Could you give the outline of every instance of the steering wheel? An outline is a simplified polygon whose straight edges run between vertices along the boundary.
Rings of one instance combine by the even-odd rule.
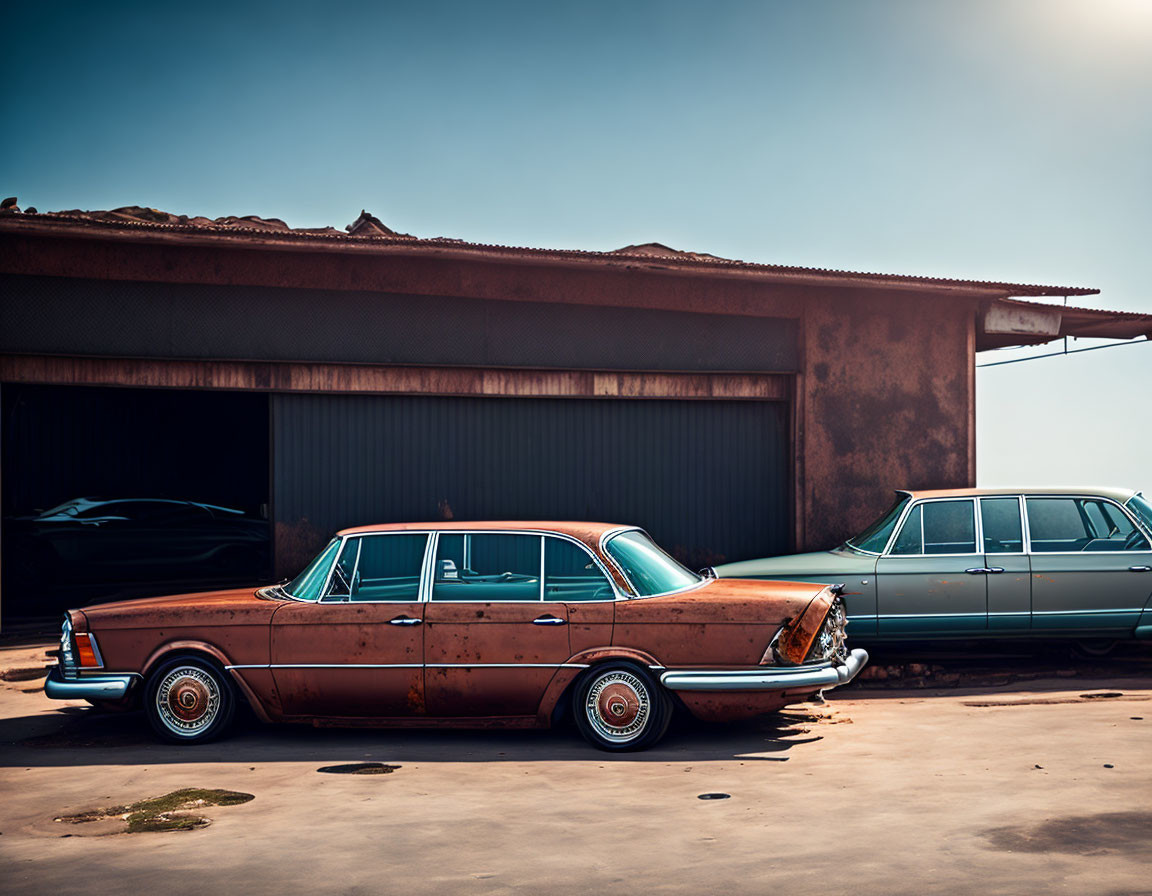
[[[1133,530],[1125,541],[1124,550],[1140,550],[1142,542],[1146,550],[1148,546],[1148,541],[1140,530],[1134,528]]]

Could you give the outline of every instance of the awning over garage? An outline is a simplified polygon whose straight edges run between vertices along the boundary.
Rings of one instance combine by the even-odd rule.
[[[994,302],[983,314],[976,344],[977,351],[1009,347],[1041,344],[1066,337],[1122,339],[1152,338],[1152,315],[1129,312],[1108,311],[1046,304],[1014,299],[1002,299]]]

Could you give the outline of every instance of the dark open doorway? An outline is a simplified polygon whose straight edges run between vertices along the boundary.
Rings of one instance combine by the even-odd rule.
[[[66,608],[101,600],[255,582],[267,578],[270,566],[268,397],[264,394],[5,384],[2,391],[3,622],[56,615]]]

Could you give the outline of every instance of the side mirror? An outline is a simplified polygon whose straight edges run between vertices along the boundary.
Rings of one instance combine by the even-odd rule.
[[[716,571],[713,567],[709,566],[699,570],[699,574],[706,579],[718,579],[718,575]]]

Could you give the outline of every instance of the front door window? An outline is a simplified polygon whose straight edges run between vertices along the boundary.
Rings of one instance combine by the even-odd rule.
[[[923,501],[911,509],[900,529],[890,552],[877,561],[878,632],[882,635],[918,635],[947,637],[982,631],[987,627],[987,589],[982,552],[977,554],[974,499]]]

